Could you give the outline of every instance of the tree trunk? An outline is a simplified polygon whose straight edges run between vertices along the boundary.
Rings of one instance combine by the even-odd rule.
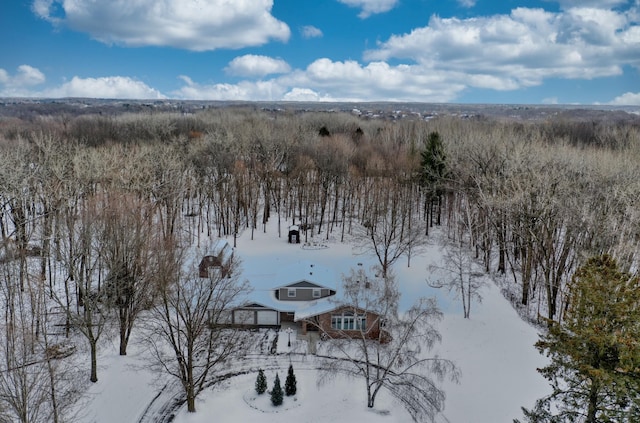
[[[97,343],[95,340],[91,340],[90,343],[91,365],[91,372],[90,381],[94,383],[98,381],[97,372]]]
[[[126,319],[121,316],[120,327],[120,338],[119,355],[124,356],[128,355],[127,354],[128,338],[128,332],[126,323]]]
[[[191,413],[195,413],[196,412],[195,401],[195,396],[193,391],[193,387],[188,388],[187,399],[187,411]]]
[[[597,423],[596,417],[598,401],[598,384],[595,380],[591,380],[591,386],[589,394],[589,401],[586,419],[584,423]]]
[[[193,351],[188,347],[187,370],[186,392],[187,396],[187,404],[188,412],[192,413],[196,413],[195,400],[196,395],[195,392],[195,386],[193,371],[193,364],[192,357]]]

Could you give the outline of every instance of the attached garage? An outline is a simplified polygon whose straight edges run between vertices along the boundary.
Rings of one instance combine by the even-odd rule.
[[[251,326],[276,326],[280,324],[278,311],[256,303],[252,303],[237,308],[233,310],[233,324]]]
[[[253,310],[234,310],[234,314],[233,323],[243,325],[255,325],[255,314]]]
[[[274,310],[262,310],[257,312],[257,324],[260,325],[274,326],[279,324],[278,319],[278,312]]]

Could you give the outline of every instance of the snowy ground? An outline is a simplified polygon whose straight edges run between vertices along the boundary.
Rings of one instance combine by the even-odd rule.
[[[531,406],[536,399],[548,393],[548,385],[535,369],[546,363],[532,346],[537,339],[537,331],[521,320],[494,285],[488,284],[483,290],[483,303],[473,303],[470,320],[462,319],[461,304],[445,291],[430,288],[426,282],[429,264],[438,264],[441,255],[438,246],[433,245],[419,256],[414,256],[408,269],[406,258],[396,264],[394,268],[403,295],[402,306],[406,307],[421,296],[436,296],[445,316],[439,327],[443,340],[434,353],[454,361],[462,373],[459,383],[444,382],[443,387],[447,395],[446,408],[439,421],[457,423],[494,423],[509,422],[520,416],[520,406]],[[291,355],[287,355],[286,335],[282,332],[277,355],[263,356],[255,355],[226,369],[240,375],[225,379],[201,395],[196,404],[197,413],[191,415],[183,408],[178,410],[174,423],[227,422],[268,422],[277,420],[285,423],[345,421],[375,423],[407,422],[411,420],[407,412],[386,393],[380,397],[374,410],[367,409],[363,381],[338,378],[319,385],[313,356],[302,354],[306,347],[294,338]],[[180,392],[180,388],[167,376],[158,377],[145,367],[144,352],[136,345],[134,336],[128,357],[118,357],[116,345],[104,345],[99,361],[99,382],[89,386],[80,421],[84,423],[122,422],[129,423],[157,421]],[[282,225],[282,237],[278,238],[275,221],[267,232],[255,231],[253,241],[247,231],[239,238],[236,253],[243,261],[243,274],[248,280],[272,277],[280,268],[298,260],[312,260],[344,274],[359,262],[368,267],[374,263],[373,258],[354,254],[350,246],[331,239],[314,238],[329,248],[308,249],[286,243],[286,223]],[[285,398],[285,404],[277,409],[271,406],[267,396],[255,398],[253,388],[258,368],[265,368],[270,390],[276,370],[283,384],[290,361],[296,370],[299,392],[296,398]]]

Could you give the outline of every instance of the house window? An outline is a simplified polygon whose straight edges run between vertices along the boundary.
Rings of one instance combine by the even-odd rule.
[[[334,330],[361,330],[366,329],[366,314],[354,315],[355,314],[350,312],[346,312],[340,315],[331,315],[331,328]]]
[[[340,330],[341,328],[342,323],[341,316],[337,316],[333,315],[331,318],[331,329],[336,330]]]
[[[321,294],[321,290],[319,289],[313,289],[313,293],[312,294],[313,298],[320,298]]]
[[[367,326],[366,321],[366,314],[361,314],[363,315],[358,315],[356,319],[356,329],[361,330],[365,330]]]
[[[354,316],[343,316],[343,322],[342,320],[343,330],[353,330],[354,328],[355,319]]]
[[[296,297],[296,289],[294,288],[288,288],[288,297]]]

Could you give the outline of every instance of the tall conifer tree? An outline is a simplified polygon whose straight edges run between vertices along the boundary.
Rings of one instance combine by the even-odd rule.
[[[610,422],[639,422],[640,416],[640,279],[619,270],[618,265],[610,255],[590,258],[573,276],[570,286],[568,306],[562,323],[550,321],[549,331],[536,344],[536,348],[550,358],[550,364],[538,371],[551,383],[553,393],[537,401],[534,410],[523,409],[527,421],[536,423],[547,422],[582,422],[587,423]]]

